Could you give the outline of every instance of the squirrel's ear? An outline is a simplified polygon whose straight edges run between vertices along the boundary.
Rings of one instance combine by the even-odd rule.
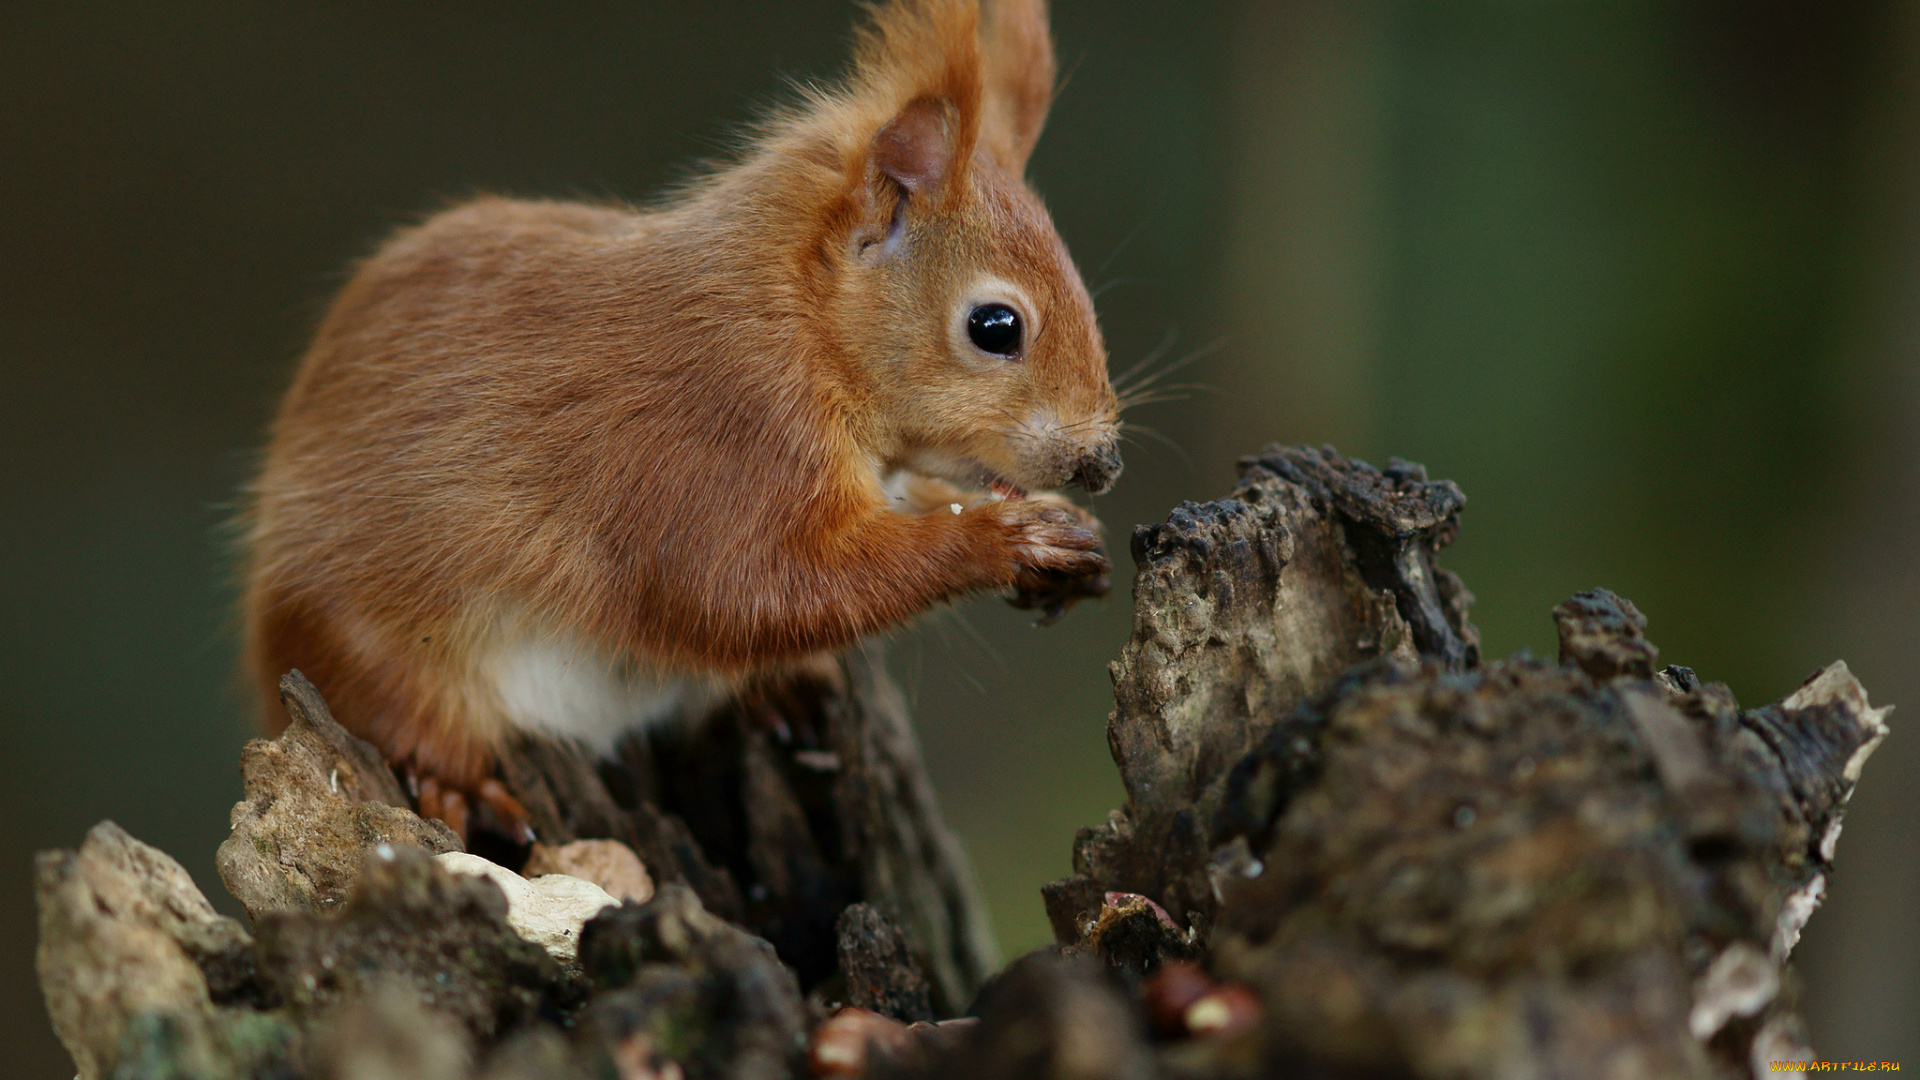
[[[1054,94],[1057,75],[1054,49],[1049,27],[1046,0],[989,0],[982,30],[982,57],[984,68],[984,108],[980,136],[981,146],[998,165],[1017,176],[1022,174],[1045,121]]]
[[[876,134],[872,146],[872,162],[879,174],[895,182],[911,196],[925,197],[943,190],[954,169],[957,150],[950,106],[940,100],[922,97],[909,103]]]
[[[868,117],[870,140],[863,150],[872,176],[889,179],[915,199],[930,198],[942,202],[962,190],[964,176],[977,145],[983,98],[977,4],[971,0],[893,0],[873,8],[870,22],[860,31],[848,100]]]

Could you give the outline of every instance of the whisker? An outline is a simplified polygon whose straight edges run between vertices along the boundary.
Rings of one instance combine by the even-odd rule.
[[[1062,427],[1060,431],[1066,434],[1074,434],[1094,427],[1105,427],[1109,422],[1108,418],[1101,416],[1091,416]]]
[[[1180,456],[1185,463],[1191,466],[1192,462],[1184,449],[1175,441],[1161,432],[1154,428],[1136,423],[1129,422],[1122,425],[1123,434],[1137,433],[1152,438],[1166,446]]]
[[[983,651],[992,665],[1004,671],[1006,667],[1005,656],[979,630],[968,616],[958,605],[952,605],[947,610],[952,614],[953,620],[973,643]],[[984,684],[976,680],[974,685],[976,692],[984,692],[985,688]]]
[[[1132,388],[1121,396],[1134,396],[1144,393],[1156,393],[1179,390],[1185,391],[1202,390],[1216,393],[1218,388],[1206,383],[1194,382],[1182,382],[1165,384],[1157,386],[1147,386]]]
[[[1097,302],[1101,295],[1112,288],[1136,283],[1139,279],[1128,277],[1118,277],[1107,281],[1096,288],[1092,289],[1089,294],[1089,300]]]
[[[1165,400],[1184,400],[1196,392],[1219,393],[1218,387],[1203,383],[1180,383],[1140,389],[1121,395],[1117,395],[1119,406],[1123,411],[1134,406]]]
[[[1114,377],[1111,381],[1117,393],[1127,392],[1127,382],[1165,356],[1178,339],[1179,331],[1177,327],[1171,327],[1158,345],[1125,371]]]
[[[1117,245],[1092,276],[1099,279],[1113,263],[1140,234],[1152,219],[1153,215],[1149,214],[1140,221]],[[1093,295],[1098,297],[1098,290]],[[1102,291],[1108,286],[1102,286]]]
[[[925,678],[925,666],[926,644],[922,635],[912,635],[913,655],[908,681],[909,708],[917,712],[919,705],[920,690]]]
[[[1144,443],[1125,432],[1121,432],[1118,436],[1119,442],[1130,449],[1134,453],[1142,453],[1151,459],[1157,460],[1157,455],[1153,453],[1154,448]]]
[[[987,654],[988,665],[1003,665],[1003,659],[995,653],[990,645],[984,645],[978,632],[967,621],[957,605],[950,604],[930,610],[920,624],[924,631],[920,636],[923,643],[926,635],[936,638],[941,655],[951,656],[964,651],[968,641],[982,645]],[[967,657],[965,662],[947,666],[968,692],[984,693],[987,685],[975,669],[983,665],[971,662],[975,657]]]
[[[1140,379],[1127,388],[1126,392],[1130,394],[1144,390],[1169,375],[1217,351],[1227,343],[1227,338],[1221,337],[1195,350]]]
[[[1133,398],[1122,399],[1119,403],[1120,410],[1124,412],[1136,408],[1159,403],[1188,400],[1192,395],[1183,392],[1173,393],[1156,392]]]

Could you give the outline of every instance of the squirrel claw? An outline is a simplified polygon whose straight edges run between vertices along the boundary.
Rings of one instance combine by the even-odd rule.
[[[1110,578],[1106,561],[1102,557],[1099,570],[1089,574],[1073,574],[1056,571],[1031,571],[1022,575],[1016,583],[1014,593],[1006,599],[1012,607],[1021,610],[1037,610],[1042,612],[1034,624],[1040,628],[1057,623],[1080,599],[1103,598],[1110,593]]]
[[[466,797],[459,790],[442,785],[438,778],[429,775],[416,779],[418,812],[421,817],[439,820],[460,837],[464,845],[468,838],[469,813]]]
[[[476,792],[480,805],[492,820],[488,823],[517,844],[530,845],[538,839],[531,825],[529,813],[519,801],[511,795],[498,779],[490,778],[481,783]]]
[[[515,844],[528,845],[536,840],[527,809],[497,779],[489,778],[472,791],[464,791],[442,781],[437,776],[409,774],[417,793],[419,816],[440,820],[459,836],[463,844],[468,843],[475,818],[489,830],[499,833]]]

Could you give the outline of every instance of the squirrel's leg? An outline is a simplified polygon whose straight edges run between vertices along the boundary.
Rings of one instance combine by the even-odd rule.
[[[985,501],[916,516],[897,513],[878,501],[854,505],[836,520],[822,510],[777,535],[738,545],[727,565],[711,567],[700,587],[660,590],[635,607],[646,616],[633,651],[714,667],[754,668],[810,653],[841,648],[865,635],[897,625],[941,602],[988,588],[1040,588],[1059,577],[1098,578],[1110,569],[1096,533],[1065,509],[1041,501]]]
[[[1019,609],[1040,611],[1039,625],[1051,625],[1082,598],[1107,596],[1110,590],[1110,576],[1105,571],[1091,576],[1048,572],[1018,586],[1007,602]],[[885,487],[896,512],[916,514],[935,513],[995,498],[979,491],[968,491],[944,480],[911,473],[902,473],[890,478]],[[1105,530],[1100,521],[1089,511],[1058,491],[1035,491],[1024,497],[1030,502],[1057,507],[1074,516],[1081,526],[1101,536]]]
[[[404,769],[420,815],[440,819],[466,840],[472,816],[483,808],[493,827],[518,843],[532,840],[528,812],[493,775],[496,761],[491,735],[499,725],[476,725],[475,718],[456,713],[456,702],[474,695],[462,695],[437,656],[409,655],[390,646],[396,636],[382,633],[363,621],[350,628],[341,624],[344,616],[330,605],[306,602],[297,597],[278,597],[250,611],[249,639],[255,677],[263,688],[277,687],[279,676],[296,667],[319,689],[337,723],[378,749],[385,760]]]
[[[981,490],[969,490],[945,480],[914,473],[900,472],[889,478],[884,487],[896,513],[921,514],[943,511],[951,512],[951,506],[958,504],[964,508],[979,502],[999,501],[998,497]],[[1028,501],[1058,507],[1073,515],[1083,526],[1099,535],[1104,535],[1104,526],[1092,513],[1061,492],[1052,490],[1038,490],[1023,497]]]
[[[416,766],[409,766],[408,773],[415,789],[418,811],[421,816],[440,820],[461,837],[463,844],[468,842],[470,815],[476,808],[484,808],[492,828],[517,843],[530,844],[537,839],[531,826],[529,813],[496,777],[489,776],[473,785],[464,787],[441,779],[436,773],[419,771]]]
[[[895,512],[917,515],[939,511],[950,512],[951,506],[958,504],[964,507],[987,497],[985,492],[975,490],[969,491],[945,480],[909,472],[900,472],[888,478],[884,488]]]

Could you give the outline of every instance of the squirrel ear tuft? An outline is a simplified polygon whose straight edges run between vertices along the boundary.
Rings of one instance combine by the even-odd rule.
[[[984,114],[979,137],[983,149],[1000,166],[1016,176],[1021,175],[1043,127],[1056,89],[1057,70],[1046,0],[989,0],[982,36],[982,60],[984,67]]]

